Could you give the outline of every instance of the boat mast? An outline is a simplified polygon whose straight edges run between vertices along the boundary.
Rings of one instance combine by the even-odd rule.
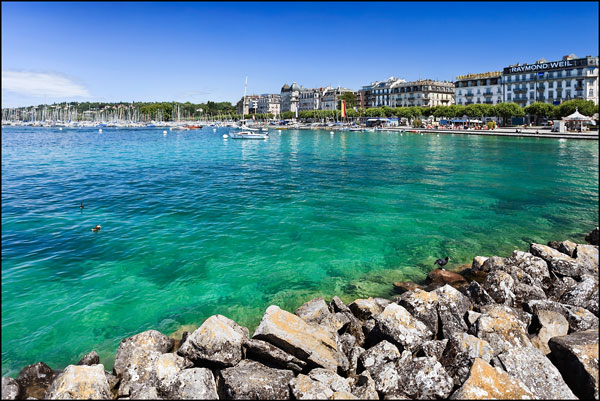
[[[244,123],[244,117],[245,105],[245,101],[247,86],[247,75],[245,78],[244,94],[243,98],[242,111],[242,123]]]

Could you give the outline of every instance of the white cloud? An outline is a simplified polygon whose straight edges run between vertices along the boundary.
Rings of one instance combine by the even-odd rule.
[[[90,97],[88,90],[83,86],[62,75],[54,73],[43,73],[35,72],[2,70],[2,89],[19,94],[37,97]]]

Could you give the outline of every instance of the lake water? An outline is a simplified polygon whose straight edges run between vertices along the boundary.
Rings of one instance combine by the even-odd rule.
[[[470,263],[475,255],[510,255],[513,249],[527,250],[529,241],[542,242],[566,239],[582,242],[585,234],[598,225],[598,141],[448,135],[369,132],[271,131],[268,141],[223,140],[228,128],[162,133],[164,129],[91,129],[69,130],[3,127],[2,133],[2,375],[15,375],[27,364],[43,361],[60,370],[94,348],[109,371],[121,339],[151,328],[169,335],[183,327],[192,330],[212,314],[222,314],[254,330],[268,305],[275,304],[290,312],[312,297],[337,295],[347,302],[367,296],[391,297],[393,281],[423,279],[437,258],[451,256],[450,267]],[[103,227],[98,233],[90,231],[97,223]]]

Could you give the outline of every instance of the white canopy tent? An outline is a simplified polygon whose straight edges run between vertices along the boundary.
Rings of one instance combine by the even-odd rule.
[[[575,128],[577,130],[582,131],[582,125],[585,123],[589,123],[593,120],[591,119],[593,118],[585,116],[578,112],[578,108],[576,108],[576,111],[572,114],[568,116],[562,118],[562,120],[566,122],[570,122],[571,124],[570,123],[571,128]]]

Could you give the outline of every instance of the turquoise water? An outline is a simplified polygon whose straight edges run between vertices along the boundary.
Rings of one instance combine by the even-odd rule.
[[[167,334],[198,326],[210,315],[220,313],[254,330],[267,306],[274,304],[291,311],[312,297],[338,295],[346,301],[369,296],[392,296],[392,281],[423,279],[437,258],[450,255],[452,267],[471,262],[474,255],[509,255],[513,249],[527,249],[529,241],[543,242],[568,238],[579,242],[598,222],[598,141],[588,141],[448,135],[427,135],[372,132],[272,131],[268,141],[223,140],[226,129],[161,133],[163,129],[130,130],[105,128],[100,135],[96,129],[68,130],[11,127],[2,129],[2,375],[16,375],[23,366],[42,360],[54,368],[63,368],[94,348],[110,370],[120,339],[153,327]],[[90,231],[97,223],[103,227],[97,234]]]

